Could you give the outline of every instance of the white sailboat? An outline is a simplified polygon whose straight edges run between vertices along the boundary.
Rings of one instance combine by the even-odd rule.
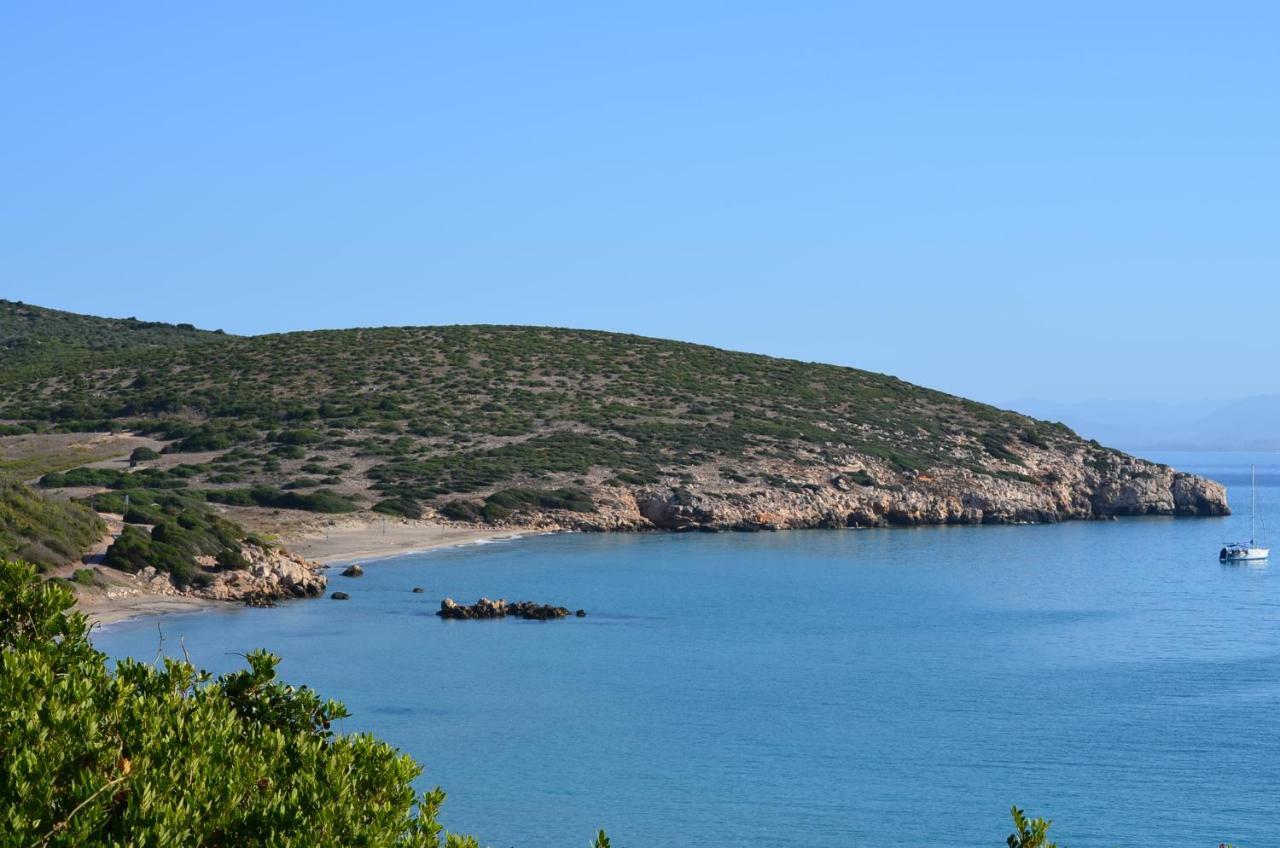
[[[1238,561],[1263,560],[1269,557],[1269,548],[1256,545],[1256,522],[1257,514],[1256,501],[1256,466],[1251,466],[1251,499],[1250,522],[1250,540],[1246,543],[1240,542],[1228,543],[1220,550],[1220,562]]]

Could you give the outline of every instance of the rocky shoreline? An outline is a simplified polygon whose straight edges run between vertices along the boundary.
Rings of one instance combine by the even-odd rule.
[[[279,548],[266,548],[248,544],[240,550],[247,567],[234,569],[219,568],[206,556],[199,577],[183,588],[175,585],[170,575],[149,566],[135,574],[104,567],[96,568],[97,577],[92,587],[77,587],[80,606],[95,620],[108,623],[152,612],[190,612],[205,604],[234,603],[257,607],[273,607],[280,601],[318,597],[323,594],[327,581],[323,565],[299,557]]]
[[[504,536],[517,532],[575,531],[586,532],[752,532],[791,529],[877,528],[965,524],[1026,524],[1150,515],[1215,516],[1230,514],[1225,487],[1213,481],[1112,451],[1105,465],[1055,451],[1025,450],[1018,473],[985,474],[958,467],[908,473],[872,458],[854,455],[842,466],[778,464],[771,469],[777,475],[768,487],[728,484],[720,475],[692,475],[637,487],[597,485],[590,488],[596,511],[543,510],[519,513],[496,523],[408,521],[394,535],[370,525],[361,544],[375,554],[380,541],[388,546],[387,554],[401,552],[415,534],[436,539],[444,528],[462,538]],[[175,588],[168,575],[149,568],[128,578],[143,592],[161,598],[182,598],[269,606],[282,599],[321,597],[326,587],[325,565],[280,549],[247,545],[243,553],[250,566],[244,569],[219,569],[208,563],[200,580],[184,589]],[[482,600],[479,605],[442,607],[443,618],[489,618],[501,607],[504,615],[541,618],[544,605]]]
[[[1114,452],[1102,468],[1054,451],[1026,451],[1019,472],[979,473],[958,466],[907,473],[861,456],[842,467],[793,466],[779,469],[777,483],[767,488],[728,484],[720,477],[673,478],[654,485],[632,488],[601,486],[590,489],[598,508],[594,513],[546,512],[513,516],[511,523],[533,529],[564,529],[600,532],[646,530],[693,531],[746,531],[823,528],[865,528],[932,525],[1027,524],[1149,515],[1218,516],[1230,514],[1225,487],[1215,481]]]

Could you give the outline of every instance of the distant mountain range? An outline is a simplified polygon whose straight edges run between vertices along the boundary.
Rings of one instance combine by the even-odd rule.
[[[1173,403],[1099,400],[1065,403],[1026,398],[1009,402],[1006,406],[1035,417],[1065,423],[1084,438],[1093,438],[1105,445],[1131,452],[1158,450],[1280,450],[1280,394],[1268,394],[1227,401],[1208,401]]]

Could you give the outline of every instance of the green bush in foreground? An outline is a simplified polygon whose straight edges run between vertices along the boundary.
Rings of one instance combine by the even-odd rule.
[[[1057,843],[1048,841],[1047,832],[1053,821],[1037,818],[1033,820],[1027,819],[1023,811],[1015,805],[1011,809],[1011,814],[1016,830],[1006,840],[1007,848],[1058,848]]]
[[[29,846],[161,845],[166,846],[400,846],[474,848],[474,839],[444,834],[436,819],[444,794],[438,789],[418,797],[410,782],[421,772],[413,760],[370,735],[335,735],[330,723],[347,715],[342,705],[275,680],[278,658],[260,650],[249,655],[246,669],[214,679],[185,662],[167,660],[159,667],[124,659],[113,672],[88,640],[85,617],[69,611],[73,595],[60,585],[37,582],[34,567],[13,561],[0,565],[0,845]]]

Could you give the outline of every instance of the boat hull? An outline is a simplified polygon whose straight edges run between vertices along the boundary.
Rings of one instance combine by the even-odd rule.
[[[1249,548],[1247,549],[1231,551],[1226,552],[1219,557],[1223,561],[1250,561],[1267,559],[1269,556],[1269,548]]]

